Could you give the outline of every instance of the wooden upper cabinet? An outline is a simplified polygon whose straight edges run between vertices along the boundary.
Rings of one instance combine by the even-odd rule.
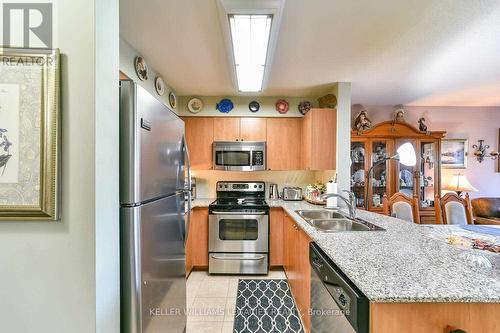
[[[213,118],[203,117],[184,117],[183,119],[185,123],[185,132],[186,140],[190,155],[191,168],[194,170],[207,170],[212,169],[212,145],[214,138],[214,122]]]
[[[214,141],[235,141],[240,139],[240,118],[236,118],[216,117],[214,120]]]
[[[267,118],[267,166],[268,170],[300,170],[301,168],[300,150],[301,144],[301,127],[302,125],[301,118]]]
[[[267,122],[266,118],[241,118],[240,125],[240,139],[246,141],[266,141],[267,137]]]
[[[218,117],[214,119],[214,141],[266,141],[266,131],[267,123],[265,118],[234,118]]]
[[[336,170],[336,154],[337,132],[337,113],[336,109],[311,109],[302,120],[302,154],[301,158],[302,164],[302,169],[309,170]]]

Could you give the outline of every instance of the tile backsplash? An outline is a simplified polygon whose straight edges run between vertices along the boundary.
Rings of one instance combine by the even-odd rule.
[[[191,172],[196,179],[197,193],[197,198],[216,198],[216,191],[215,189],[217,181],[264,181],[266,184],[266,197],[268,197],[269,183],[277,183],[280,191],[285,186],[296,186],[304,189],[307,185],[317,180],[326,181],[334,177],[336,171],[322,171],[318,172],[312,171],[265,171],[243,172],[204,170],[196,170]]]

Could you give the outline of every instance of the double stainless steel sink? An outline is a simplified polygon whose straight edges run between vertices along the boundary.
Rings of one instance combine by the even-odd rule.
[[[304,219],[309,224],[320,231],[329,233],[351,231],[379,231],[386,230],[373,224],[358,218],[352,219],[338,211],[332,210],[297,210],[296,213]]]

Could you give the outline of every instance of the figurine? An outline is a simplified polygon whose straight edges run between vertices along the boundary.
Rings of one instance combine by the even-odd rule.
[[[357,116],[355,119],[354,126],[358,131],[362,131],[367,130],[371,128],[372,123],[368,118],[366,110],[362,110]]]
[[[419,118],[418,122],[419,126],[419,130],[423,132],[427,132],[427,125],[425,123],[425,119],[426,118],[422,117],[420,118]]]
[[[404,109],[403,105],[399,104],[400,105],[396,105],[394,111],[394,118],[393,123],[396,122],[405,122],[404,115]]]

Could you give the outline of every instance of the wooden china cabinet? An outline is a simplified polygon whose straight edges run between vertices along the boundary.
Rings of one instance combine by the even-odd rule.
[[[405,122],[386,121],[376,125],[370,129],[362,132],[351,131],[351,190],[355,193],[357,207],[363,209],[365,205],[365,196],[368,201],[370,211],[382,213],[382,199],[384,194],[391,196],[397,192],[401,192],[410,197],[418,197],[420,217],[420,224],[436,224],[434,204],[434,197],[440,194],[441,182],[440,143],[446,132],[442,131],[433,131],[423,132]],[[397,161],[391,160],[376,166],[373,170],[370,188],[367,188],[367,173],[373,163],[385,157],[395,155],[398,147],[407,142],[411,142],[416,152],[417,158],[417,164],[413,167],[404,166]]]

